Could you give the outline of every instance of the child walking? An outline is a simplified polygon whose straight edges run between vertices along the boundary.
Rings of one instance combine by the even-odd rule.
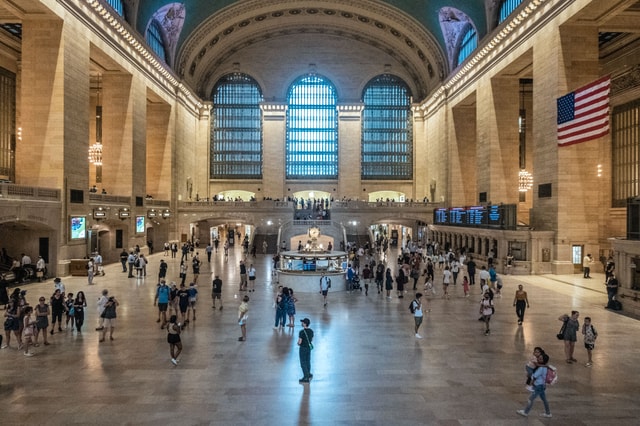
[[[465,297],[469,297],[469,281],[467,276],[464,276],[463,279],[463,288]]]
[[[590,368],[593,364],[592,359],[592,352],[595,346],[595,342],[597,338],[598,334],[595,328],[591,322],[591,317],[585,317],[582,329],[582,333],[584,337],[584,345],[587,351],[588,360],[585,366]]]

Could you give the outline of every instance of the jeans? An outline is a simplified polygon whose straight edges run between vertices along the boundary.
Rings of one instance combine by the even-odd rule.
[[[526,302],[523,300],[517,300],[516,303],[516,313],[518,317],[519,321],[523,322],[526,308]]]
[[[310,357],[311,351],[309,347],[305,346],[300,346],[299,351],[300,363],[302,370],[304,379],[310,379]]]
[[[617,288],[612,288],[614,289],[607,289],[608,301],[610,303],[612,302],[617,293]]]
[[[524,411],[528,414],[532,407],[535,398],[539,396],[542,401],[544,405],[545,413],[549,414],[550,412],[549,406],[547,401],[545,391],[547,386],[543,385],[535,385],[534,390],[529,397],[527,405]]]
[[[276,309],[275,320],[275,327],[281,326],[284,327],[286,323],[286,311],[287,310],[278,308]]]
[[[125,259],[126,260],[121,260],[122,267],[123,271],[121,272],[127,272],[127,260]]]

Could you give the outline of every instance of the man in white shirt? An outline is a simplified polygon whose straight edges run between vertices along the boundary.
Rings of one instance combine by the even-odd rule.
[[[484,285],[486,283],[488,286],[490,279],[490,273],[487,271],[486,266],[483,265],[479,274],[480,281],[481,285]]]
[[[102,312],[104,311],[105,306],[108,301],[108,291],[109,290],[105,289],[102,291],[102,295],[98,300],[97,304],[98,318],[98,326],[95,331],[99,331],[104,329],[103,324]]]

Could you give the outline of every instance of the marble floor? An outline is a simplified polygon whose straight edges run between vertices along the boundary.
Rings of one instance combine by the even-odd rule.
[[[450,301],[430,295],[421,340],[414,337],[412,316],[408,309],[413,293],[389,300],[373,291],[365,293],[330,292],[328,306],[324,308],[319,293],[298,294],[296,328],[282,332],[274,330],[273,294],[277,284],[271,275],[270,255],[248,260],[258,269],[256,290],[251,295],[247,342],[239,342],[237,316],[240,249],[234,249],[226,262],[219,252],[209,265],[204,258],[197,318],[182,333],[184,349],[179,366],[171,364],[166,335],[156,322],[157,311],[153,303],[159,259],[169,261],[169,279],[177,279],[179,260],[153,253],[146,279],[128,279],[117,264],[106,266],[106,276],[96,278],[93,287],[82,277],[64,277],[67,291],[85,290],[90,304],[83,333],[67,331],[50,336],[51,345],[35,348],[36,356],[28,358],[14,347],[0,350],[0,424],[92,425],[137,424],[205,425],[502,425],[525,424],[588,425],[637,425],[640,412],[638,376],[640,372],[638,341],[640,321],[603,309],[606,299],[602,275],[586,281],[580,276],[506,276],[504,297],[497,300],[490,336],[485,336],[478,318],[479,288],[472,288],[472,297],[464,298],[458,284]],[[554,418],[541,419],[542,403],[537,399],[528,420],[516,415],[529,395],[524,386],[524,364],[535,346],[543,346],[558,369],[559,382],[546,390]],[[565,364],[562,343],[554,338],[561,324],[556,317],[573,309],[581,311],[581,319],[590,315],[599,332],[593,367],[585,368],[586,352],[580,339],[576,348],[577,364]],[[96,301],[103,287],[120,300],[115,340],[98,343]],[[309,317],[315,334],[312,365],[313,383],[302,386],[296,341],[303,317]],[[523,326],[518,327],[512,302],[516,284],[524,284],[531,302]],[[222,277],[224,310],[211,310],[210,287],[212,273]],[[25,285],[29,302],[52,293],[53,281]]]

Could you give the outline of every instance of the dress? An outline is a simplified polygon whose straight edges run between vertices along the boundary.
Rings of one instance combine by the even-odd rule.
[[[571,318],[568,318],[565,331],[564,334],[564,338],[563,340],[567,341],[576,342],[577,340],[577,333],[579,329],[579,321]]]

